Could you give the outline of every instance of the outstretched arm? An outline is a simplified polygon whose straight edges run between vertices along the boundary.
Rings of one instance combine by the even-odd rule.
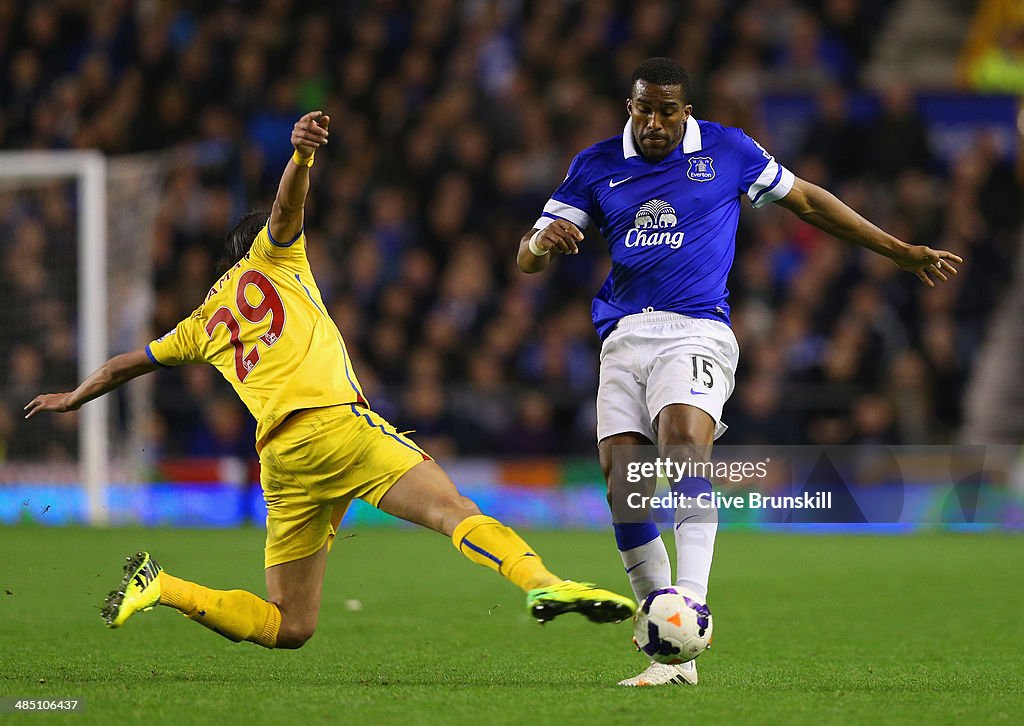
[[[43,411],[66,412],[76,410],[89,401],[115,389],[134,378],[157,369],[157,365],[150,360],[144,349],[140,349],[113,357],[86,378],[74,391],[65,393],[40,394],[24,407],[26,420]]]
[[[549,252],[553,250],[560,254],[578,254],[578,244],[583,238],[583,234],[577,226],[565,220],[557,219],[542,230],[532,229],[522,237],[517,256],[517,264],[523,273],[535,273],[546,269],[550,260]]]
[[[294,125],[291,138],[295,151],[281,178],[276,198],[272,208],[269,224],[272,239],[282,242],[293,240],[301,231],[303,224],[303,210],[309,187],[309,172],[316,149],[327,143],[328,135],[329,118],[320,111],[314,111],[304,115]]]
[[[855,244],[892,259],[904,271],[912,272],[928,286],[935,287],[930,275],[944,282],[948,280],[947,275],[956,275],[957,271],[953,264],[964,262],[959,256],[944,250],[936,250],[923,245],[908,245],[882,230],[864,218],[828,191],[802,179],[797,178],[790,192],[775,203],[791,211],[803,220],[844,241]]]

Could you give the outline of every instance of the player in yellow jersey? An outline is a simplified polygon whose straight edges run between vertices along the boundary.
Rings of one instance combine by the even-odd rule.
[[[157,367],[206,362],[215,366],[234,388],[257,421],[256,446],[261,462],[261,482],[268,511],[265,556],[267,601],[243,590],[217,591],[171,576],[145,552],[129,557],[121,585],[109,595],[102,613],[109,627],[120,627],[133,613],[165,604],[233,641],[251,641],[266,647],[299,648],[313,635],[318,619],[326,557],[343,515],[355,497],[391,514],[447,535],[466,557],[497,571],[527,592],[527,608],[542,623],[565,612],[579,612],[598,623],[627,619],[636,609],[632,600],[593,586],[555,577],[515,531],[482,514],[473,502],[460,494],[442,469],[419,447],[370,409],[361,391],[341,334],[327,313],[306,256],[302,214],[315,150],[328,141],[329,118],[317,110],[300,118],[290,135],[295,151],[282,176],[274,206],[266,221],[248,214],[229,236],[229,249],[238,260],[214,285],[201,305],[175,329],[142,349],[111,358],[71,392],[39,395],[26,406],[26,419],[44,411],[67,412]]]

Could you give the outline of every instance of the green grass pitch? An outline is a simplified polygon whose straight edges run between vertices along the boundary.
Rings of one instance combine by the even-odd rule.
[[[629,624],[597,626],[570,615],[541,628],[526,618],[521,594],[493,573],[464,561],[444,538],[424,531],[364,529],[338,542],[329,560],[319,631],[301,651],[267,651],[250,644],[232,644],[164,608],[137,616],[118,632],[103,628],[97,605],[120,578],[120,563],[129,552],[148,547],[169,571],[214,587],[262,591],[262,532],[252,528],[228,531],[48,528],[24,526],[0,530],[0,697],[76,697],[86,701],[81,715],[36,715],[39,721],[86,723],[322,723],[328,721],[386,724],[587,723],[1019,723],[1024,711],[1024,575],[1024,538],[1004,535],[928,534],[906,537],[798,535],[726,530],[719,535],[711,603],[716,625],[714,648],[699,659],[701,686],[622,690],[613,684],[644,665],[630,643]],[[627,589],[609,533],[526,533],[556,573]],[[363,604],[358,611],[345,606],[354,598]],[[29,717],[0,715],[0,721]]]

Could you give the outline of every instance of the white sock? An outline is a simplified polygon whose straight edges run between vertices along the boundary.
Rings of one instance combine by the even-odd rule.
[[[676,585],[692,591],[703,600],[707,598],[709,579],[718,524],[717,508],[711,507],[704,508],[697,505],[693,498],[687,500],[690,504],[689,508],[676,510],[675,537],[677,561],[677,572]],[[696,484],[707,480],[690,480]],[[706,505],[711,502],[705,500],[701,503]],[[710,492],[710,482],[705,485]]]
[[[676,584],[681,587],[691,590],[701,599],[707,599],[708,585],[713,556],[715,538],[717,531],[717,510],[711,510],[709,515],[715,519],[710,522],[698,522],[693,520],[677,525],[675,536],[678,562]]]
[[[638,603],[642,603],[644,598],[652,591],[658,588],[671,586],[671,566],[667,550],[663,539],[660,535],[645,544],[620,552],[621,557],[632,588]]]

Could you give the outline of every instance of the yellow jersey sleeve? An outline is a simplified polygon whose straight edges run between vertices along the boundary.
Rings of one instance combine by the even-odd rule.
[[[196,313],[180,322],[174,329],[148,344],[145,349],[147,355],[153,363],[166,367],[175,366],[187,363],[200,363],[205,361],[196,333],[201,322]]]

